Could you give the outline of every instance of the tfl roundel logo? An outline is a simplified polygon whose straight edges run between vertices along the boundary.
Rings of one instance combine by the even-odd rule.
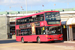
[[[42,22],[40,22],[40,26],[44,26],[44,23]]]

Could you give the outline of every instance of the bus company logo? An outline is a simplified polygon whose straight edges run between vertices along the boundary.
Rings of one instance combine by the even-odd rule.
[[[44,23],[42,22],[39,24],[42,26],[44,26]]]
[[[42,22],[41,25],[44,25]]]

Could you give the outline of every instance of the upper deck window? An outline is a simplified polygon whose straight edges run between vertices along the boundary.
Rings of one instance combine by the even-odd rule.
[[[34,22],[40,21],[44,21],[44,14],[39,14],[41,15],[37,15],[25,18],[21,19],[18,19],[16,22],[17,25],[22,24]]]

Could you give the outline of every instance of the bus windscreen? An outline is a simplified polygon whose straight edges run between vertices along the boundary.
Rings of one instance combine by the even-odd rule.
[[[60,13],[58,12],[48,12],[46,13],[45,14],[45,19],[46,21],[53,20],[61,20],[60,15]]]

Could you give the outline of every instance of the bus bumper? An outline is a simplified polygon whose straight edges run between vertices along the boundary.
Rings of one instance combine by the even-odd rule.
[[[63,38],[58,38],[60,39],[47,39],[47,41],[63,41]]]

